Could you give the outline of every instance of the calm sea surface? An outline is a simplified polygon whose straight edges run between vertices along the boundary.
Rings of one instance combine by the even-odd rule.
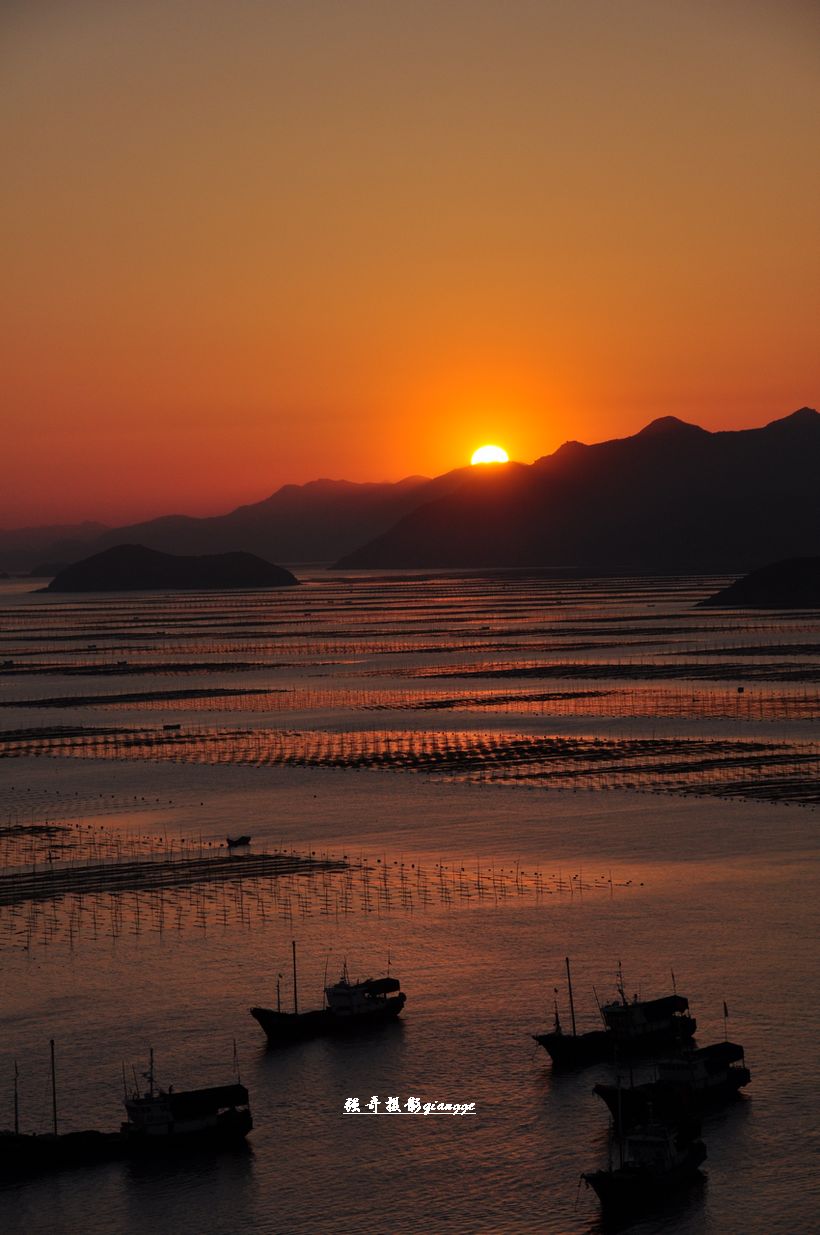
[[[595,998],[611,998],[619,960],[628,990],[650,998],[676,988],[690,999],[701,1045],[724,1038],[724,1000],[730,1039],[743,1043],[753,1080],[743,1100],[704,1118],[705,1179],[623,1229],[645,1233],[758,1235],[820,1231],[818,1096],[818,770],[819,614],[734,614],[693,607],[722,580],[553,582],[531,577],[341,577],[307,569],[301,588],[274,594],[88,597],[33,596],[22,583],[0,584],[0,874],[24,878],[102,864],[99,886],[80,895],[0,903],[0,1127],[11,1126],[14,1062],[18,1062],[22,1130],[48,1131],[52,1114],[47,1043],[55,1038],[60,1129],[119,1125],[123,1066],[143,1072],[153,1046],[159,1083],[184,1088],[233,1080],[235,1055],[255,1116],[247,1152],[189,1160],[100,1166],[0,1185],[0,1232],[109,1235],[137,1233],[603,1232],[596,1196],[578,1184],[580,1173],[607,1164],[608,1114],[591,1087],[614,1073],[605,1065],[558,1077],[530,1035],[552,1023],[554,996],[568,1025],[563,957],[571,956],[579,1029],[596,1027]],[[247,1008],[291,998],[291,940],[298,941],[300,1006],[319,1006],[324,976],[397,974],[408,996],[400,1023],[361,1039],[313,1042],[271,1053]],[[164,863],[223,854],[226,835],[251,833],[254,853],[286,848],[346,860],[348,870],[113,892],[108,874],[130,859]],[[345,1099],[378,1097],[475,1104],[475,1116],[343,1114]]]

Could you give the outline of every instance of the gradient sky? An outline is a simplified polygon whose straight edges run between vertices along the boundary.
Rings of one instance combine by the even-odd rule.
[[[377,0],[0,0],[0,149],[3,171],[0,354],[3,430],[0,526],[95,518],[113,522],[173,511],[213,513],[266,496],[282,483],[328,476],[364,480],[439,473],[464,463],[482,441],[495,441],[526,462],[573,438],[588,441],[631,433],[657,415],[674,414],[714,429],[758,425],[820,399],[820,159],[820,5],[782,0]]]

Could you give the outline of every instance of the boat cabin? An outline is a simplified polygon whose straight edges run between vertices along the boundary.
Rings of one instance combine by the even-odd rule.
[[[665,1127],[659,1125],[646,1128],[627,1137],[624,1144],[624,1167],[630,1167],[667,1169],[674,1163],[678,1150],[673,1132]]]
[[[630,1002],[623,1000],[604,1005],[601,1011],[606,1027],[619,1039],[628,1041],[663,1032],[672,1032],[678,1022],[684,1028],[683,1022],[691,1022],[688,1012],[688,1000],[683,996],[673,995],[649,1001],[639,1001],[637,996]]]
[[[400,990],[400,983],[396,978],[386,977],[353,983],[343,977],[339,982],[326,988],[325,993],[328,1009],[337,1016],[355,1015],[374,1010],[387,1001],[388,996],[397,994]]]
[[[199,1132],[216,1128],[229,1120],[249,1119],[249,1097],[247,1089],[241,1083],[189,1091],[152,1090],[143,1095],[135,1095],[124,1101],[128,1119],[122,1126],[122,1132],[139,1136],[163,1136]]]
[[[658,1062],[657,1070],[658,1080],[666,1084],[706,1090],[716,1086],[723,1086],[734,1078],[738,1086],[746,1082],[749,1077],[748,1071],[745,1067],[743,1046],[726,1041],[686,1052],[678,1059],[666,1059]]]

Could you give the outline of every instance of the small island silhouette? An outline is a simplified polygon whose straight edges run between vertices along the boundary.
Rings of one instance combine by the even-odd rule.
[[[295,585],[299,582],[289,571],[247,552],[232,552],[213,555],[185,556],[168,554],[136,544],[121,544],[88,557],[61,570],[42,592],[86,592],[172,589],[176,590],[269,588]]]
[[[752,572],[723,589],[699,602],[699,606],[788,609],[795,608],[820,608],[820,557],[798,557],[773,563]]]

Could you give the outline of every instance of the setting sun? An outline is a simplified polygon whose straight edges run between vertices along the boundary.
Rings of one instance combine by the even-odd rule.
[[[509,461],[507,452],[497,445],[483,445],[474,452],[471,458],[471,464],[505,463]]]

